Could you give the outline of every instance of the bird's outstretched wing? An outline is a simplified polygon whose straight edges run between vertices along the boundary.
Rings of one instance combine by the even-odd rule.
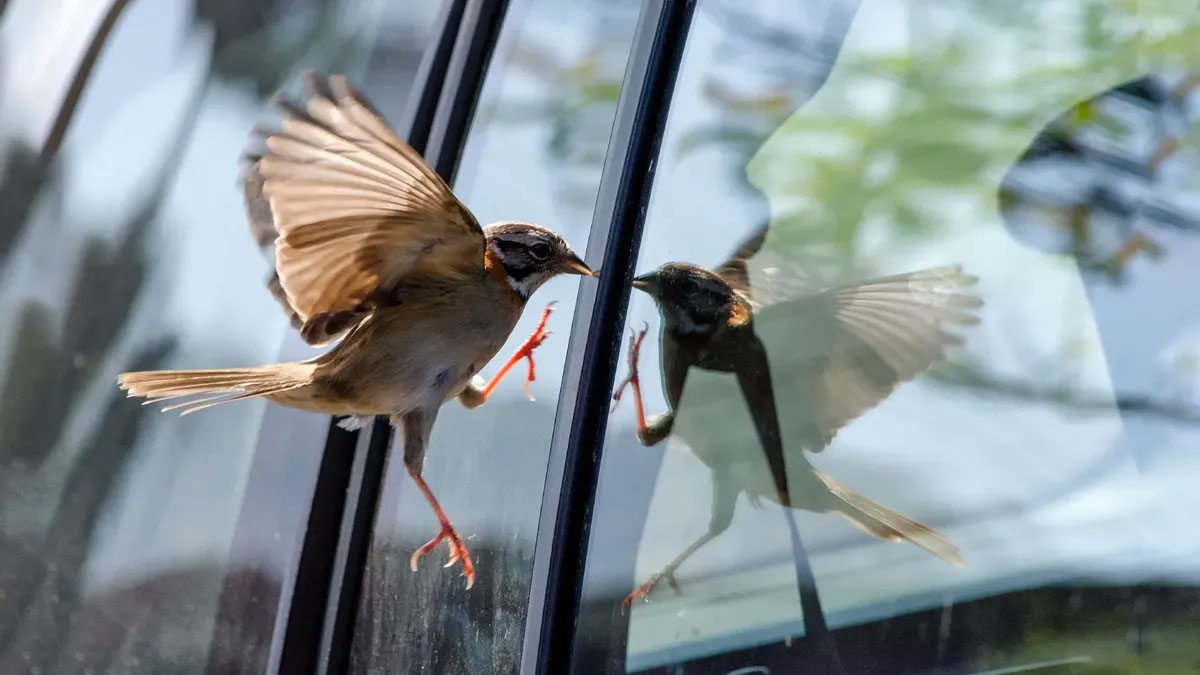
[[[740,296],[745,300],[753,304],[753,296],[748,261],[759,252],[765,241],[768,228],[765,224],[757,228],[743,241],[729,259],[713,270],[719,276]]]
[[[756,331],[771,348],[771,364],[784,421],[784,437],[797,439],[807,451],[820,452],[843,426],[887,398],[897,386],[944,359],[948,349],[962,341],[953,330],[978,323],[977,311],[983,301],[963,291],[977,281],[955,265],[891,276],[832,288],[771,306],[756,314]]]
[[[760,310],[768,306],[809,294],[821,288],[820,284],[802,268],[798,261],[763,248],[770,228],[764,224],[755,228],[739,245],[731,257],[713,270],[745,301],[755,310]]]
[[[243,191],[248,225],[255,244],[273,259],[275,243],[278,235],[271,212],[269,200],[262,193],[264,179],[259,169],[260,154],[247,153],[246,162],[240,182]],[[296,310],[291,306],[281,284],[278,273],[272,264],[269,276],[266,283],[268,290],[280,305],[293,327],[301,329],[304,324]]]
[[[243,182],[252,233],[260,244],[273,237],[276,275],[268,284],[275,294],[303,327],[302,334],[310,344],[321,344],[337,337],[370,313],[364,303],[388,297],[397,285],[423,279],[453,279],[479,273],[483,266],[485,239],[477,220],[453,194],[448,186],[341,75],[326,79],[312,74],[306,77],[310,95],[303,106],[279,98],[276,102],[286,113],[279,131],[262,130],[265,152],[252,159]]]

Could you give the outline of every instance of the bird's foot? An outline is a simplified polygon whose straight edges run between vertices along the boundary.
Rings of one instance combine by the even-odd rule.
[[[636,393],[640,393],[640,380],[638,370],[638,363],[641,345],[648,331],[648,324],[644,323],[643,327],[637,334],[631,327],[630,332],[631,345],[628,354],[628,360],[630,372],[626,379],[621,382],[612,396],[613,403],[612,411],[616,410],[626,387],[632,386]]]
[[[530,390],[530,384],[535,378],[535,365],[532,353],[552,334],[544,329],[550,315],[557,303],[552,301],[546,307],[532,334],[512,355],[494,376],[480,390],[476,384],[472,384],[480,392],[463,401],[469,407],[478,406],[488,398],[497,385],[510,370],[514,366],[523,359],[528,360],[528,371],[524,386],[525,392],[530,401],[534,400]]]
[[[414,552],[410,559],[410,569],[415,572],[418,568],[419,558],[432,552],[443,540],[447,541],[450,552],[450,557],[444,567],[449,567],[457,563],[461,563],[463,569],[462,574],[467,580],[466,588],[470,589],[474,584],[475,574],[469,551],[450,522],[443,521],[439,534]]]
[[[675,577],[673,569],[664,569],[652,575],[641,585],[623,599],[621,606],[621,615],[626,614],[632,603],[640,599],[644,599],[656,586],[659,582],[665,579],[670,587],[675,591],[677,595],[682,595],[682,591]]]
[[[353,415],[342,418],[336,425],[348,431],[355,431],[367,427],[370,423],[372,418],[368,416],[357,416]]]
[[[530,385],[535,379],[535,363],[533,357],[533,351],[540,346],[553,333],[545,330],[546,324],[557,302],[555,301],[548,304],[544,310],[532,334],[518,349],[510,361],[515,362],[523,358],[527,360],[528,366],[527,376],[524,383],[524,390],[527,397],[531,401],[535,400],[531,393]]]

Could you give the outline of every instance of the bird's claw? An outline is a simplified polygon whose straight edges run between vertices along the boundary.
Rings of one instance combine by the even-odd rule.
[[[524,391],[529,401],[535,400],[530,387],[531,383],[536,379],[535,364],[533,357],[533,351],[542,345],[552,332],[544,330],[549,317],[558,302],[553,300],[546,307],[533,332],[517,351],[517,359],[523,358],[527,361],[528,367],[527,376],[524,383]]]
[[[652,575],[641,585],[623,599],[621,605],[621,614],[625,615],[633,603],[639,599],[646,599],[647,602],[646,596],[653,590],[660,581],[665,579],[670,586],[678,595],[682,595],[682,591],[674,575],[674,570],[663,570]]]
[[[463,569],[462,574],[467,580],[466,588],[469,590],[473,585],[475,580],[475,574],[469,551],[451,524],[447,522],[442,524],[442,528],[438,535],[416,550],[410,558],[410,568],[413,572],[417,572],[419,559],[433,551],[443,540],[447,540],[450,554],[448,562],[442,567],[447,568],[457,563],[461,563]]]

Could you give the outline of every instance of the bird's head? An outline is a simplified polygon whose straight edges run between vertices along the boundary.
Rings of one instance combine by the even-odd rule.
[[[634,279],[633,286],[654,298],[670,328],[682,333],[701,333],[710,331],[728,319],[730,313],[737,302],[733,289],[717,274],[699,266],[687,263],[670,262]]]
[[[505,271],[511,288],[525,300],[544,283],[559,274],[572,274],[594,276],[595,274],[560,236],[545,228],[528,223],[518,222],[502,222],[489,225],[484,228],[488,246]]]

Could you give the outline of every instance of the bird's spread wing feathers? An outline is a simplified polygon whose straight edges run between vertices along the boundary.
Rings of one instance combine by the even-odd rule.
[[[477,221],[438,176],[411,147],[401,140],[344,77],[336,76],[325,80],[311,74],[308,79],[310,95],[304,107],[279,99],[286,116],[279,131],[263,131],[266,151],[253,161],[244,183],[252,231],[261,244],[274,230],[275,264],[283,301],[304,324],[321,315],[361,311],[363,302],[406,281],[422,278],[452,278],[477,273],[483,267],[484,235]],[[314,329],[304,336],[307,341],[318,343],[334,338]]]
[[[945,358],[947,349],[962,342],[953,329],[978,323],[976,311],[982,304],[978,297],[960,292],[977,281],[954,266],[917,271],[829,289],[769,307],[755,316],[758,333],[778,347],[771,351],[772,367],[777,376],[777,389],[785,399],[779,404],[789,410],[792,430],[807,450],[816,452],[824,448],[841,427],[884,400],[895,388]]]
[[[753,302],[748,265],[749,260],[759,252],[765,240],[768,228],[765,224],[754,230],[739,246],[729,259],[714,270],[735,292],[748,302]]]
[[[756,311],[768,306],[809,294],[820,289],[820,285],[788,256],[781,256],[769,250],[763,250],[769,228],[765,223],[757,227],[742,241],[730,258],[713,270],[744,300]]]

